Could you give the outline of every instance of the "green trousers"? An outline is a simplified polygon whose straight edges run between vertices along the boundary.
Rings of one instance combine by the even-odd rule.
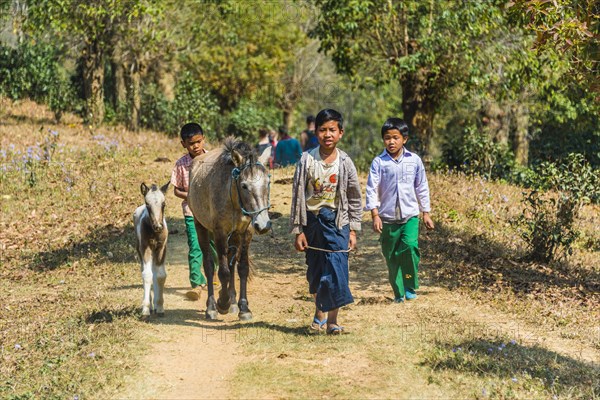
[[[386,260],[389,274],[389,280],[396,298],[405,297],[405,289],[418,289],[418,267],[420,259],[420,253],[418,247],[419,218],[415,216],[411,218],[404,224],[383,224],[382,233],[380,239],[383,254]]]
[[[198,238],[194,222],[194,217],[188,216],[184,216],[185,221],[187,237],[189,249],[188,257],[189,271],[189,277],[192,288],[199,286],[206,285],[207,282],[205,277],[202,272],[203,258],[203,254],[198,242]],[[218,261],[216,249],[213,241],[211,239],[210,244],[213,256],[213,259],[217,265]]]

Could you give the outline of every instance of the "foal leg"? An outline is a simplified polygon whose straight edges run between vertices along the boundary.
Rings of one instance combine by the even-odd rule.
[[[209,320],[216,320],[218,315],[216,305],[216,301],[214,295],[214,262],[210,245],[209,231],[203,226],[195,220],[195,225],[198,237],[198,241],[203,254],[203,267],[207,283],[208,297],[207,295],[205,318]]]
[[[249,320],[253,318],[253,316],[248,306],[247,293],[247,284],[250,268],[248,254],[249,245],[253,234],[246,232],[242,241],[242,245],[238,269],[240,280],[240,295],[238,304],[239,306],[239,312],[238,316],[240,320]]]
[[[157,262],[153,266],[153,273],[154,295],[154,309],[159,317],[164,317],[164,287],[167,275],[164,263],[165,261],[166,245],[155,255]]]
[[[144,294],[142,304],[142,319],[147,320],[151,313],[150,306],[151,308],[151,288],[153,276],[152,265],[152,252],[148,249],[146,249],[142,252],[143,256],[141,261],[142,267],[142,278],[143,282]]]

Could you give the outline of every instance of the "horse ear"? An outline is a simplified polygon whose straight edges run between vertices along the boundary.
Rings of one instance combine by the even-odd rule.
[[[262,164],[268,167],[268,161],[271,154],[271,152],[272,146],[268,146],[262,153],[259,157],[258,161]]]
[[[168,187],[170,183],[171,182],[168,182],[160,188],[160,191],[164,194],[166,194]]]
[[[243,165],[244,159],[242,155],[236,150],[235,149],[231,151],[231,157],[233,162],[236,167],[241,167],[239,166]]]
[[[141,192],[143,196],[146,196],[147,192],[148,194],[149,189],[145,183],[142,183],[140,187]]]

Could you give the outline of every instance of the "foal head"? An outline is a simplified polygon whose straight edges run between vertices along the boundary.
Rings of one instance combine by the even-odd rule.
[[[150,188],[143,182],[140,187],[141,192],[145,199],[146,208],[150,219],[150,223],[154,232],[161,232],[164,226],[163,225],[165,204],[165,196],[169,183],[159,188],[154,183]]]

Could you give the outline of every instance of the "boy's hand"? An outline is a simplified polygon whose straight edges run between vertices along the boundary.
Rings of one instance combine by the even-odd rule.
[[[355,231],[350,231],[349,237],[349,241],[348,246],[350,250],[354,250],[354,249],[356,246],[357,240]]]
[[[423,221],[425,225],[428,230],[432,230],[435,228],[434,223],[431,218],[429,214],[424,212],[423,215]]]
[[[381,234],[382,232],[382,221],[378,214],[372,217],[372,221],[373,225],[372,226],[374,231]]]
[[[296,235],[295,246],[296,250],[299,251],[305,251],[308,246],[307,240],[305,235],[304,233],[300,233]]]

